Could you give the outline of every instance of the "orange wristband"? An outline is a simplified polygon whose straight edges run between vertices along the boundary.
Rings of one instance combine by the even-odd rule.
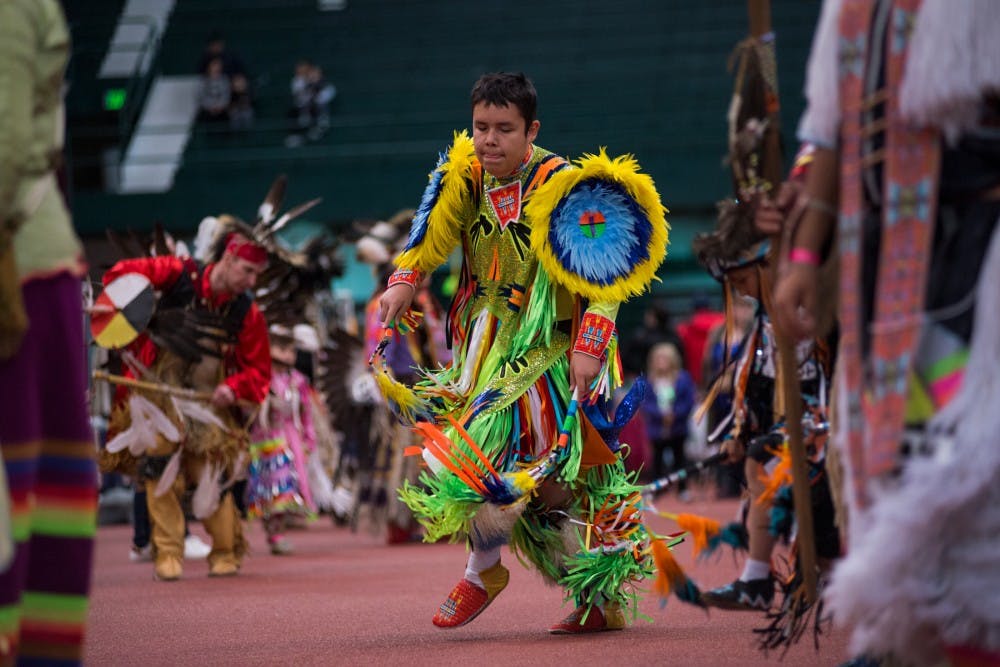
[[[402,283],[406,284],[416,289],[423,277],[421,273],[415,269],[397,269],[388,280],[387,287]]]

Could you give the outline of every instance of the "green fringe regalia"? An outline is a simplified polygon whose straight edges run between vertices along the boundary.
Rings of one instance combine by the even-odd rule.
[[[632,157],[587,156],[576,165],[536,146],[516,174],[501,180],[484,171],[475,157],[471,138],[461,131],[432,172],[398,267],[431,273],[460,245],[464,263],[449,319],[455,362],[444,369],[424,370],[421,382],[406,388],[378,369],[380,386],[425,439],[420,452],[428,465],[418,485],[405,484],[398,493],[426,529],[426,541],[467,537],[472,548],[492,548],[508,542],[521,561],[535,566],[546,579],[563,587],[568,598],[587,606],[613,600],[635,614],[636,584],[654,572],[651,543],[661,538],[650,534],[641,521],[641,501],[634,478],[626,473],[614,442],[610,448],[580,413],[568,390],[569,350],[582,307],[614,317],[619,301],[647,289],[666,253],[667,229],[663,207],[649,177],[641,174]],[[618,369],[614,347],[602,370],[604,394],[611,394]]]

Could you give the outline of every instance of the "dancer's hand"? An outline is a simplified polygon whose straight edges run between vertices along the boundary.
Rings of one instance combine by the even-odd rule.
[[[233,405],[236,401],[235,391],[227,384],[223,383],[216,387],[213,393],[212,402],[216,407],[227,407]]]
[[[387,288],[379,300],[379,317],[383,327],[392,326],[411,306],[415,293],[415,288],[405,283],[398,283]]]
[[[789,262],[779,277],[774,290],[773,306],[775,319],[782,331],[794,340],[802,340],[814,337],[816,332],[817,286],[819,268],[809,264]]]
[[[580,400],[583,401],[589,392],[591,385],[600,371],[602,365],[600,360],[590,355],[579,352],[573,352],[570,364],[570,392],[579,389],[580,396]]]
[[[778,189],[776,196],[772,198],[769,194],[756,194],[744,191],[740,193],[740,198],[755,203],[753,225],[757,232],[763,236],[775,236],[781,233],[793,208],[802,190],[802,186],[793,181],[785,181]]]

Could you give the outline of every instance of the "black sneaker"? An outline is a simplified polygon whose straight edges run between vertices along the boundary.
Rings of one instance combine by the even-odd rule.
[[[770,608],[775,593],[775,581],[772,576],[764,579],[758,579],[747,581],[737,580],[730,584],[702,593],[701,600],[707,606],[731,610],[766,611]]]

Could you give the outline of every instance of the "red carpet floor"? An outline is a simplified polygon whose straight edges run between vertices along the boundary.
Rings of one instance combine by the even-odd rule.
[[[447,544],[390,546],[366,531],[355,533],[321,519],[304,530],[288,533],[298,550],[293,556],[278,557],[268,554],[259,523],[248,527],[252,550],[238,578],[208,579],[206,562],[186,562],[183,580],[169,583],[152,581],[152,563],[131,563],[128,558],[131,529],[127,526],[104,527],[99,530],[87,640],[87,665],[406,665],[410,667],[461,665],[653,665],[750,667],[755,665],[834,666],[846,659],[846,634],[839,630],[821,638],[818,652],[809,637],[785,655],[760,653],[751,630],[763,621],[758,613],[703,611],[673,600],[662,610],[652,597],[640,607],[653,621],[638,620],[624,631],[585,636],[550,636],[545,629],[571,611],[570,605],[563,606],[560,591],[543,584],[539,576],[521,566],[508,552],[503,557],[512,574],[510,585],[488,610],[466,627],[443,631],[429,623],[434,611],[464,571],[465,547]],[[711,562],[693,563],[686,543],[675,552],[679,561],[705,589],[734,579],[741,567],[729,554]],[[736,502],[701,499],[689,505],[660,501],[661,509],[696,512],[727,521],[735,515]],[[653,520],[653,528],[666,532],[674,529],[666,520]]]

